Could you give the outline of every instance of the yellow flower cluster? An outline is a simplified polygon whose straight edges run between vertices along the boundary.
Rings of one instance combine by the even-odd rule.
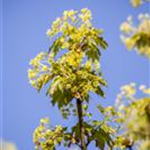
[[[30,65],[32,66],[31,69],[28,70],[28,78],[30,82],[30,84],[34,87],[38,89],[42,86],[42,84],[46,83],[49,78],[48,72],[50,72],[49,65],[50,67],[50,65],[47,59],[47,54],[41,53],[39,53],[35,58],[30,61]]]
[[[47,36],[52,38],[58,34],[59,34],[59,43],[61,43],[61,44],[60,48],[63,49],[76,50],[80,50],[79,44],[80,45],[85,41],[88,43],[92,43],[90,42],[94,40],[91,38],[94,38],[102,33],[103,32],[98,29],[94,29],[96,28],[92,27],[91,20],[91,11],[86,8],[80,10],[80,12],[73,10],[64,11],[63,15],[61,18],[57,18],[53,23],[51,28],[47,30]]]
[[[81,10],[81,14],[79,14],[79,16],[83,22],[89,21],[91,18],[91,14],[90,10],[89,10],[85,8]]]
[[[150,16],[147,14],[140,14],[138,18],[139,18],[139,24],[138,26],[134,26],[133,24],[132,17],[128,17],[127,21],[122,24],[120,28],[123,34],[121,35],[121,39],[126,46],[129,50],[135,49],[138,53],[147,57],[150,58],[150,26]]]
[[[138,88],[145,94],[146,94],[150,95],[150,88],[146,88],[146,86],[144,85],[142,85]]]
[[[131,3],[133,7],[137,7],[142,4],[144,3],[142,2],[150,2],[150,0],[130,0]]]
[[[40,122],[40,124],[35,130],[33,136],[33,140],[36,146],[35,148],[38,149],[49,150],[53,150],[56,144],[60,144],[62,140],[63,133],[63,129],[60,125],[55,127],[54,129],[50,129],[49,126],[49,119],[47,118],[42,118]]]
[[[84,56],[83,52],[80,52],[78,53],[74,51],[70,51],[66,56],[64,59],[66,59],[66,63],[67,63],[72,66],[76,68],[79,67],[80,63],[81,63]]]
[[[51,29],[48,30],[47,35],[51,37],[55,36],[56,38],[50,47],[47,54],[42,53],[38,54],[35,58],[30,61],[31,68],[28,72],[28,77],[32,86],[39,90],[46,84],[51,82],[51,84],[47,90],[47,95],[51,96],[52,100],[61,97],[60,94],[68,92],[68,102],[72,98],[79,98],[88,99],[89,90],[95,92],[99,95],[104,96],[104,94],[100,86],[106,86],[106,81],[102,77],[100,73],[100,66],[99,59],[101,55],[100,48],[105,49],[107,48],[107,43],[102,36],[102,30],[93,27],[90,21],[91,19],[91,12],[86,8],[80,10],[80,12],[72,10],[64,11],[62,18],[57,18],[53,23]],[[59,52],[64,49],[69,51],[67,53]],[[59,97],[54,96],[58,93]]]
[[[116,140],[114,142],[114,147],[117,148],[121,149],[122,150],[126,149],[125,142],[128,140],[123,136],[118,136]]]
[[[74,10],[66,10],[68,11],[64,11],[63,16],[63,20],[66,21],[68,19],[70,19],[74,22],[76,19],[76,15],[78,12]]]
[[[135,83],[131,83],[127,85],[125,85],[120,88],[121,92],[117,95],[116,104],[117,109],[121,111],[124,110],[125,106],[124,102],[124,98],[125,100],[128,99],[129,99],[129,103],[130,103],[135,100],[134,97],[134,96],[136,92],[135,85],[136,87]]]
[[[133,7],[137,7],[142,4],[143,0],[131,0],[131,3]]]
[[[136,92],[135,87],[135,83],[131,83],[131,84],[123,86],[122,88],[121,86],[121,91],[128,97],[133,96],[135,93]]]
[[[64,33],[62,34],[68,35],[77,28],[81,26],[83,23],[86,27],[90,27],[91,25],[90,21],[91,19],[91,13],[89,9],[85,8],[80,11],[82,12],[80,12],[73,10],[64,11],[63,16],[61,18],[57,18],[53,23],[51,28],[47,30],[47,36],[52,37],[59,33]]]
[[[136,85],[135,83],[130,83],[130,84],[122,86],[120,90],[122,91],[117,95],[116,104],[116,106],[120,109],[118,110],[123,110],[125,106],[123,101],[126,100],[127,103],[126,104],[128,103],[129,104],[137,100],[137,98],[135,96],[137,92]],[[149,96],[150,94],[150,88],[146,88],[146,87],[145,85],[141,85],[138,87],[140,91],[144,94]]]

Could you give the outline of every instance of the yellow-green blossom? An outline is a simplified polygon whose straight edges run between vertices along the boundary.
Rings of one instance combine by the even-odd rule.
[[[150,26],[150,16],[147,14],[140,14],[138,18],[139,20],[139,24],[137,26],[133,24],[132,17],[128,17],[127,21],[122,24],[120,28],[123,34],[121,35],[121,39],[125,45],[126,45],[127,49],[131,50],[135,49],[137,52],[137,53],[145,56],[149,58],[150,58]]]
[[[40,122],[40,124],[35,130],[33,136],[33,140],[35,144],[35,148],[38,149],[49,150],[53,150],[56,145],[61,143],[63,135],[63,129],[60,125],[55,127],[51,129],[50,130],[49,123],[49,119],[47,118],[42,118]]]

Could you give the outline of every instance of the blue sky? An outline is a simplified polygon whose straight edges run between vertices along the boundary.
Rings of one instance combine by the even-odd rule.
[[[135,9],[130,5],[129,0],[112,0],[108,1],[100,0],[2,0],[2,21],[3,31],[2,36],[3,40],[2,51],[2,108],[3,108],[2,121],[3,128],[0,132],[3,131],[2,138],[6,140],[14,142],[17,146],[19,150],[34,150],[34,146],[32,140],[32,134],[35,128],[38,124],[41,117],[50,117],[51,124],[55,125],[58,124],[67,125],[67,122],[63,120],[56,107],[54,108],[51,106],[49,98],[45,97],[45,91],[42,91],[39,95],[34,88],[32,88],[28,82],[27,75],[27,71],[29,67],[29,61],[38,53],[42,51],[46,52],[51,43],[45,34],[54,19],[62,14],[63,11],[69,9],[75,9],[79,10],[85,7],[89,8],[92,12],[93,16],[93,24],[97,27],[104,29],[104,36],[109,45],[107,51],[103,52],[101,60],[101,66],[103,74],[108,83],[108,88],[105,89],[106,95],[106,99],[102,99],[94,96],[91,102],[91,110],[97,115],[93,106],[97,103],[100,103],[105,106],[113,105],[120,86],[131,82],[135,82],[138,84],[144,84],[148,85],[149,81],[149,67],[148,60],[145,58],[136,54],[136,52],[128,52],[120,40],[120,33],[119,28],[121,23],[126,20],[127,16],[131,14],[136,18],[139,13],[149,11],[148,5],[145,4],[136,9]],[[69,123],[74,124],[78,119],[73,118]]]

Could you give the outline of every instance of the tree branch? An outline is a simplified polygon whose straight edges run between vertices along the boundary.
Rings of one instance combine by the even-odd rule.
[[[77,109],[79,122],[79,126],[80,130],[79,128],[80,134],[81,144],[81,148],[82,150],[86,150],[85,138],[84,127],[83,122],[84,124],[83,117],[82,103],[83,102],[79,99],[77,99]]]

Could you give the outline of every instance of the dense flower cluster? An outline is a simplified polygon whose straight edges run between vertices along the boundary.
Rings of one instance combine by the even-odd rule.
[[[67,104],[74,98],[82,98],[83,100],[88,99],[89,95],[89,91],[97,92],[96,93],[101,96],[105,96],[100,86],[106,86],[106,81],[102,78],[100,70],[100,65],[99,60],[101,53],[99,48],[106,49],[107,44],[101,35],[102,34],[102,30],[94,28],[90,22],[91,18],[91,12],[86,7],[79,12],[73,10],[65,11],[62,18],[57,18],[53,23],[52,27],[47,31],[47,35],[51,37],[56,37],[52,45],[47,53],[42,53],[38,54],[35,58],[30,61],[31,68],[28,71],[28,75],[30,82],[32,86],[39,90],[46,84],[50,81],[52,81],[50,86],[47,91],[47,94],[51,96],[53,104],[58,103],[59,106],[62,106],[63,104]],[[56,55],[63,49],[68,50],[68,52],[60,56]],[[64,97],[64,92],[68,96],[67,100],[63,101]]]
[[[47,82],[49,78],[50,70],[51,70],[50,68],[50,64],[48,60],[49,57],[48,56],[45,52],[45,55],[42,51],[42,53],[39,53],[35,58],[30,61],[30,65],[32,66],[28,71],[28,77],[30,81],[30,84],[37,89],[40,89],[43,84],[47,83]]]
[[[55,61],[50,59],[51,55],[41,53],[37,55],[34,59],[32,59],[30,63],[32,65],[32,69],[31,67],[28,72],[28,76],[30,80],[31,85],[39,90],[47,83],[52,79],[54,79],[53,80],[49,89],[48,90],[48,94],[50,94],[52,98],[55,97],[55,91],[58,95],[61,100],[61,95],[63,96],[63,90],[66,94],[70,95],[70,101],[73,97],[76,98],[82,98],[84,99],[88,97],[89,90],[97,93],[102,92],[99,86],[100,85],[106,85],[106,81],[95,73],[93,72],[92,63],[91,61],[86,61],[86,64],[82,63],[83,53],[76,53],[72,51],[63,56],[55,62]],[[83,81],[81,85],[79,81]],[[80,68],[79,71],[75,69]],[[62,99],[63,102],[63,97]]]
[[[130,0],[133,7],[137,7],[145,2],[150,2],[150,0]]]
[[[62,34],[66,35],[70,34],[73,30],[75,33],[78,29],[80,29],[78,30],[82,32],[83,35],[87,30],[87,28],[91,27],[91,21],[90,23],[91,17],[91,13],[89,9],[85,8],[80,11],[82,12],[80,12],[73,10],[64,11],[63,15],[60,19],[59,17],[57,18],[56,19],[53,23],[51,28],[49,30],[48,28],[47,35],[51,37],[52,37],[58,34],[59,33],[64,33]],[[73,37],[73,39],[78,40],[76,39],[81,38],[82,35],[79,33],[80,34],[75,35],[77,34],[72,35]],[[86,31],[82,31],[85,29],[86,29]],[[62,40],[64,40],[63,38]]]
[[[128,17],[127,21],[122,24],[120,28],[121,32],[122,30],[123,35],[121,35],[121,38],[123,42],[129,50],[135,49],[138,53],[143,55],[149,58],[150,58],[150,26],[150,16],[147,14],[140,14],[138,18],[139,18],[139,25],[137,26],[136,27],[133,23],[132,16]]]
[[[55,128],[51,129],[53,128],[49,126],[49,119],[47,118],[42,118],[40,122],[40,125],[36,128],[33,136],[34,142],[36,146],[35,148],[39,150],[53,150],[55,146],[56,145],[61,143],[63,135],[63,129],[60,125],[55,127]]]
[[[64,14],[62,18],[58,18],[54,21],[52,26],[47,32],[47,36],[49,37],[53,37],[57,35],[59,35],[60,36],[58,41],[60,45],[61,49],[66,49],[80,51],[81,49],[82,44],[86,42],[87,43],[92,44],[92,43],[98,35],[99,36],[102,32],[102,30],[97,29],[93,27],[92,28],[91,19],[91,11],[86,8],[85,8],[81,10],[81,12],[76,11],[72,10],[66,11],[62,14]]]

